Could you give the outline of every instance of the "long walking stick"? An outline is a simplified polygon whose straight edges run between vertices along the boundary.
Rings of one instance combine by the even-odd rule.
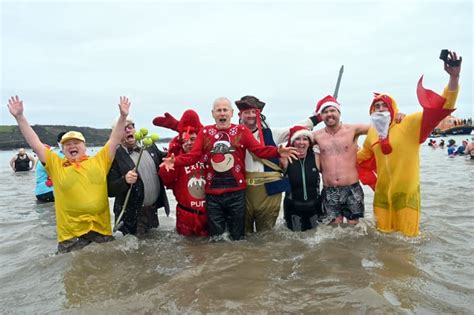
[[[134,184],[132,183],[129,188],[126,195],[124,202],[123,206],[122,204],[122,209],[114,225],[113,232],[115,232],[120,228],[122,227],[124,223],[122,222],[121,221],[122,218],[125,212],[126,208],[128,204],[129,198]],[[144,150],[142,149],[144,148],[140,148],[140,150],[138,160],[135,168],[138,172],[138,167]]]
[[[137,171],[145,148],[150,146],[159,139],[158,134],[152,134],[146,138],[148,131],[146,128],[141,128],[140,131],[136,132],[134,136],[137,141],[142,143],[142,147],[141,145],[138,159],[135,168]],[[122,227],[124,223],[121,220],[126,210],[131,192],[134,184],[130,184],[130,186],[127,192],[122,209],[114,224],[113,232],[115,232]]]

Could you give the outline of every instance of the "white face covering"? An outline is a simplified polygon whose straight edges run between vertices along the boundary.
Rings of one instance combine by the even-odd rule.
[[[387,138],[389,126],[390,126],[391,119],[390,112],[386,111],[382,112],[376,112],[372,113],[370,117],[371,117],[372,124],[376,130],[380,138],[384,139]]]

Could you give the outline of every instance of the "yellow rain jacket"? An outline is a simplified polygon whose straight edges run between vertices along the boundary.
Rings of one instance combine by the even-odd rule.
[[[357,159],[359,166],[366,164],[375,157],[376,170],[377,176],[376,180],[374,200],[373,204],[377,229],[383,232],[392,232],[399,231],[407,236],[415,236],[419,235],[420,209],[419,149],[437,123],[453,111],[459,88],[455,91],[449,91],[446,86],[442,97],[431,91],[422,88],[422,77],[418,84],[417,94],[424,111],[408,115],[398,124],[394,122],[394,118],[398,112],[398,108],[394,99],[386,94],[377,94],[374,102],[381,99],[388,100],[389,109],[392,119],[388,134],[388,143],[392,150],[385,150],[385,155],[382,151],[382,147],[377,132],[374,127],[370,128],[362,149],[357,153]],[[370,114],[375,110],[371,105]],[[361,181],[364,182],[361,175]]]

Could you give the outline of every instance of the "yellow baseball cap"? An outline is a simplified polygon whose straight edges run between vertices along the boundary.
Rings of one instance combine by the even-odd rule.
[[[60,144],[65,144],[63,143],[69,140],[74,139],[76,139],[85,142],[85,139],[82,133],[81,132],[73,131],[69,131],[63,135],[61,139]]]

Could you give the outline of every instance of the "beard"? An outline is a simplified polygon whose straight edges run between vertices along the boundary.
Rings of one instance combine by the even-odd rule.
[[[375,112],[370,115],[372,125],[376,130],[379,136],[379,138],[385,139],[388,135],[388,131],[391,121],[391,117],[389,112]]]

